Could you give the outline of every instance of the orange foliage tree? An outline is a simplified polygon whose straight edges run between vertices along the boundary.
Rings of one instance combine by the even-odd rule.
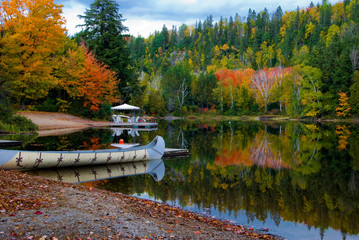
[[[337,135],[339,140],[338,141],[338,149],[341,151],[347,149],[347,145],[349,144],[349,138],[351,134],[351,133],[348,127],[344,125],[338,125],[336,128],[335,132]]]
[[[225,103],[230,106],[231,111],[235,103],[235,99],[237,98],[239,93],[239,89],[244,86],[249,87],[251,77],[254,75],[255,71],[252,69],[239,70],[219,69],[215,74],[218,80],[218,87],[215,91],[218,96],[224,99],[220,101]]]
[[[84,103],[83,106],[88,107],[89,106],[92,111],[98,111],[101,104],[105,103],[109,103],[111,104],[117,101],[116,97],[118,94],[118,81],[115,76],[115,72],[111,71],[107,66],[95,58],[91,51],[90,51],[82,44],[78,49],[74,50],[68,49],[67,56],[62,59],[63,65],[61,66],[65,75],[60,83],[61,87],[73,98],[82,98]]]
[[[0,6],[0,68],[1,77],[8,81],[14,96],[23,102],[26,99],[37,99],[46,96],[49,90],[56,85],[56,79],[51,75],[53,68],[53,57],[63,44],[65,37],[63,25],[65,21],[61,14],[61,5],[54,4],[53,0],[10,0],[8,1],[1,1]]]
[[[226,87],[232,84],[235,86],[241,87],[244,83],[245,84],[249,85],[251,77],[254,75],[255,71],[253,69],[237,70],[221,69],[215,72],[215,74],[218,80],[218,81],[223,82],[225,87]]]
[[[349,102],[349,98],[345,92],[340,91],[338,94],[339,96],[339,105],[336,109],[337,116],[340,117],[346,117],[352,115],[350,114],[351,108]]]

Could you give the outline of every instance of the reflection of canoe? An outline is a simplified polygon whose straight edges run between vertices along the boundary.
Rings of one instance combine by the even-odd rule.
[[[43,169],[33,170],[28,172],[29,174],[38,176],[44,178],[56,180],[63,182],[74,183],[84,182],[107,179],[134,175],[149,174],[157,181],[162,180],[165,172],[165,167],[163,162],[160,158],[155,160],[149,160],[127,163],[113,164],[103,165],[87,166],[68,168]]]
[[[158,136],[149,144],[144,146],[122,149],[87,150],[81,151],[33,151],[11,150],[0,150],[0,169],[29,169],[40,168],[61,167],[80,166],[89,165],[108,164],[139,161],[155,159],[161,159],[164,153],[165,147],[165,143],[162,137]]]

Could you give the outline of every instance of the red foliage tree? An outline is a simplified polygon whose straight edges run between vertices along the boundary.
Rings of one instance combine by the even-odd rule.
[[[69,50],[68,55],[63,61],[67,77],[61,83],[62,86],[72,98],[83,98],[84,103],[84,107],[89,106],[92,111],[98,111],[101,104],[106,103],[112,103],[116,101],[116,96],[118,96],[118,81],[115,76],[115,72],[111,71],[107,66],[95,58],[91,51],[89,51],[83,44],[76,50]]]

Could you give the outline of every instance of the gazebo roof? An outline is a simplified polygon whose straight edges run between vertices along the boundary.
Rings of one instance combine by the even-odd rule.
[[[116,107],[111,107],[112,110],[139,110],[140,108],[136,106],[134,106],[127,104],[121,104],[123,105],[114,106]]]

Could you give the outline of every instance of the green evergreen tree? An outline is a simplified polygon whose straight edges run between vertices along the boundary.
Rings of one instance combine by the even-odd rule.
[[[282,22],[283,12],[281,7],[279,6],[274,14],[272,18],[270,30],[271,39],[273,39],[274,43],[277,44],[280,42],[280,27],[282,26]]]
[[[217,79],[214,73],[212,72],[208,73],[202,72],[201,73],[197,80],[193,81],[192,88],[191,86],[192,93],[198,101],[202,109],[205,107],[208,109],[210,105],[214,104],[214,96],[213,89],[215,89],[217,85]]]
[[[326,0],[323,0],[323,3],[321,7],[320,8],[320,25],[321,27],[326,29],[330,27],[331,24],[332,8],[331,4]]]
[[[109,66],[109,68],[117,73],[117,77],[121,80],[119,84],[119,90],[122,95],[123,101],[128,101],[131,97],[131,95],[136,95],[140,93],[140,89],[138,85],[138,80],[133,68],[130,65],[130,61],[129,56],[130,54],[126,39],[129,36],[123,35],[128,29],[122,23],[124,20],[119,12],[119,5],[113,0],[95,0],[86,11],[84,15],[79,15],[80,18],[84,19],[84,24],[80,25],[80,26],[85,28],[77,36],[78,41],[84,41],[90,50],[94,51],[95,56]]]
[[[173,50],[174,46],[175,47],[177,43],[177,30],[176,26],[172,26],[172,30],[170,35],[170,39],[169,48]]]
[[[352,107],[352,111],[353,115],[359,116],[359,71],[355,71],[354,76],[354,83],[350,88],[350,98],[349,102],[351,107]]]

